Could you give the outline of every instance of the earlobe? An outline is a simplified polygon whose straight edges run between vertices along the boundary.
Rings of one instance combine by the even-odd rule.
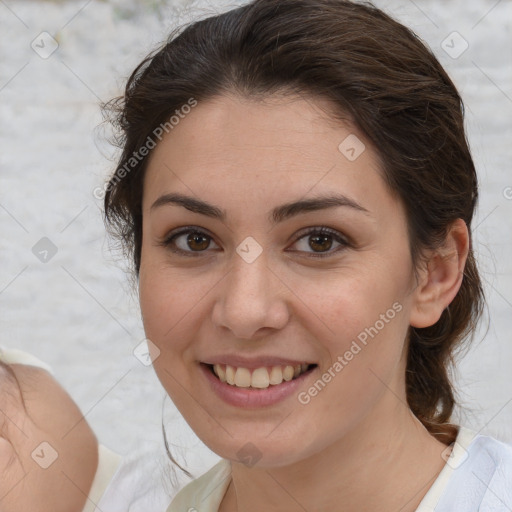
[[[410,325],[419,328],[429,327],[438,321],[444,309],[452,302],[460,288],[462,282],[464,269],[469,249],[469,233],[465,222],[461,219],[457,219],[451,226],[446,236],[443,246],[430,252],[427,257],[426,264],[420,272],[420,278],[419,283],[414,292],[414,298],[411,310]]]

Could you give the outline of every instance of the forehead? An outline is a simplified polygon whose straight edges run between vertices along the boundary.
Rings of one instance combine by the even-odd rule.
[[[161,194],[172,190],[205,198],[222,196],[234,205],[247,206],[247,201],[278,204],[303,196],[323,194],[334,191],[358,198],[369,203],[379,200],[392,200],[381,176],[378,156],[361,134],[348,122],[340,122],[327,114],[334,108],[327,100],[295,96],[276,96],[260,100],[253,100],[227,95],[199,103],[173,127],[152,152],[145,176],[144,199],[145,208]]]
[[[228,94],[201,102],[178,121],[153,154],[161,152],[163,146],[174,146],[174,152],[189,159],[209,153],[214,154],[218,151],[230,150],[228,157],[232,152],[249,150],[260,151],[261,155],[268,155],[272,150],[285,152],[291,150],[305,156],[319,158],[328,147],[329,142],[335,142],[343,132],[352,133],[357,130],[350,127],[348,122],[343,123],[334,119],[334,106],[325,99],[293,95],[278,95],[257,99],[250,99]],[[323,148],[319,143],[318,136],[323,138],[331,136],[335,140],[326,140]],[[192,154],[184,155],[191,150],[195,150]]]

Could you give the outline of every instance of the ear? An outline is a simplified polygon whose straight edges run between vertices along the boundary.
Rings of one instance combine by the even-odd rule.
[[[411,310],[410,321],[411,326],[421,328],[428,327],[436,323],[444,310],[453,300],[460,288],[462,282],[464,269],[469,249],[469,233],[465,222],[461,219],[457,219],[451,226],[447,234],[443,246],[428,253],[426,263],[419,272],[420,278],[417,286],[413,293],[413,301]]]

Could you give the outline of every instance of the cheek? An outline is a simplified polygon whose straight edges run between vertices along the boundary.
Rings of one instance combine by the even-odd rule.
[[[197,339],[196,332],[202,324],[205,315],[204,306],[207,302],[209,293],[218,281],[218,277],[208,275],[208,273],[194,273],[171,267],[159,256],[151,259],[152,255],[147,254],[146,260],[142,260],[139,278],[139,298],[144,328],[147,337],[157,346],[161,353],[160,358],[170,364],[176,365],[178,361],[191,359],[187,356],[193,339]],[[180,358],[172,357],[179,354]]]
[[[196,383],[191,375],[191,370],[196,363],[193,354],[193,340],[198,338],[197,331],[201,325],[197,315],[205,314],[201,310],[201,299],[206,291],[192,283],[190,279],[186,280],[165,265],[150,265],[141,265],[139,284],[139,298],[146,337],[156,345],[158,355],[153,360],[153,368],[161,384],[181,414],[196,432],[215,431],[216,426],[210,416],[205,413],[206,408],[201,405],[201,395],[194,391]]]
[[[181,321],[192,307],[189,293],[184,293],[183,284],[173,278],[172,274],[164,269],[161,264],[150,262],[147,257],[141,264],[139,279],[139,298],[144,328],[147,337],[156,345],[163,355],[169,351],[178,349],[180,337],[178,333]]]
[[[329,279],[317,284],[315,293],[299,287],[295,288],[297,295],[308,298],[307,303],[310,309],[308,315],[312,323],[307,327],[315,333],[325,333],[317,338],[329,356],[323,363],[321,380],[327,385],[325,394],[321,382],[317,387],[322,389],[322,393],[331,405],[335,404],[349,416],[349,411],[356,411],[364,402],[373,400],[383,385],[381,381],[389,383],[395,374],[401,359],[408,327],[408,312],[407,284],[404,278],[399,276],[396,269],[380,269],[375,266],[373,270],[359,271],[354,267],[332,274]],[[310,394],[315,395],[315,389]]]
[[[153,264],[141,264],[139,279],[139,297],[143,323],[146,337],[155,346],[152,358],[154,370],[163,387],[173,401],[186,409],[188,401],[186,396],[181,396],[182,387],[188,387],[186,365],[187,341],[190,337],[190,332],[185,332],[190,313],[195,303],[188,292],[184,292],[183,284],[176,281],[170,273],[160,266]]]
[[[317,435],[313,436],[316,440],[311,447],[313,451],[326,445],[354,429],[377,405],[390,389],[394,389],[393,395],[401,395],[399,383],[403,377],[402,365],[403,361],[402,356],[408,326],[406,308],[398,301],[392,302],[388,300],[371,302],[371,310],[366,303],[348,300],[330,304],[331,309],[336,309],[338,315],[336,324],[331,327],[336,334],[322,340],[330,358],[321,369],[316,380],[299,391],[298,400],[303,408],[304,420]],[[323,425],[313,418],[325,418]]]
[[[293,286],[294,292],[301,300],[309,311],[308,315],[319,327],[311,332],[324,333],[319,339],[324,338],[338,352],[345,349],[347,344],[358,337],[363,341],[368,330],[374,331],[375,326],[380,333],[389,332],[407,319],[401,311],[405,309],[407,298],[407,288],[403,277],[393,275],[392,269],[362,269],[353,264],[352,266],[331,272],[323,278],[314,282],[297,279]]]

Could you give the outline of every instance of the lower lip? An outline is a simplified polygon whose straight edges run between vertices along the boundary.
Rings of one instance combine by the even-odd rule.
[[[304,381],[312,372],[316,367],[310,369],[295,379],[288,381],[284,381],[278,385],[272,385],[264,389],[246,388],[242,388],[222,382],[212,373],[211,367],[203,363],[199,363],[200,368],[213,390],[222,400],[231,405],[243,408],[256,408],[274,405],[284,400],[288,397],[296,393],[299,387],[303,385]]]

